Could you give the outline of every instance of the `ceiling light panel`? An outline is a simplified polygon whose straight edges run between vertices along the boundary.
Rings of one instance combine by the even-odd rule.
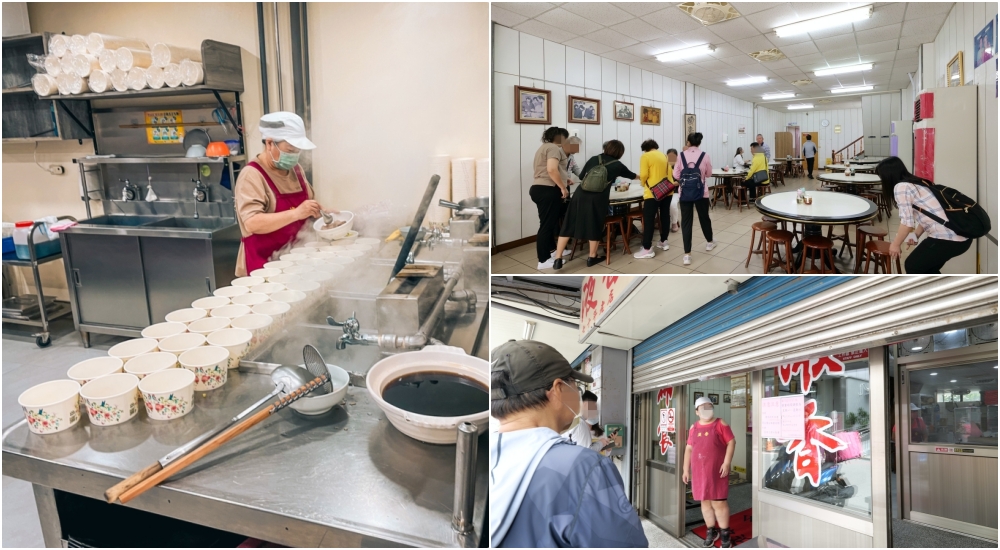
[[[814,104],[796,104],[792,105],[788,105],[787,108],[789,110],[795,110],[810,109],[814,108]]]
[[[840,74],[844,74],[872,70],[874,65],[871,63],[867,63],[863,64],[860,64],[844,66],[818,70],[814,72],[815,76],[826,76]]]
[[[835,94],[860,92],[873,90],[873,86],[869,85],[867,86],[845,87],[832,89],[831,92]]]
[[[772,100],[792,98],[798,94],[792,93],[778,93],[776,94],[766,94],[762,96],[762,100]]]
[[[758,77],[752,77],[741,79],[729,80],[725,83],[729,86],[740,86],[758,84],[767,82],[769,80],[768,77],[760,76]]]
[[[709,54],[715,51],[715,46],[708,44],[698,46],[657,54],[656,59],[662,62],[676,61]]]
[[[814,30],[824,30],[832,27],[845,25],[860,21],[866,20],[871,17],[873,6],[870,5],[825,16],[807,20],[775,28],[774,30],[778,37],[786,37],[804,34]]]

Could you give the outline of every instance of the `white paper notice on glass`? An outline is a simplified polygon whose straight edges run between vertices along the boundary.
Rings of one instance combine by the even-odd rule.
[[[762,398],[761,405],[762,422],[761,429],[761,437],[777,439],[781,437],[781,397]]]
[[[804,406],[805,396],[800,394],[780,398],[780,412],[781,416],[780,429],[780,435],[777,439],[784,440],[800,440],[805,438],[805,425]]]

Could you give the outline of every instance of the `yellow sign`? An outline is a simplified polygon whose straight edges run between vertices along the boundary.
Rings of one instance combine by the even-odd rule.
[[[147,134],[147,140],[149,144],[177,144],[183,142],[184,134],[184,129],[182,125],[182,112],[178,110],[173,111],[148,111],[144,113],[147,126],[146,130]]]
[[[742,467],[738,466],[733,466],[732,468],[735,472],[743,474],[746,474],[746,469]]]

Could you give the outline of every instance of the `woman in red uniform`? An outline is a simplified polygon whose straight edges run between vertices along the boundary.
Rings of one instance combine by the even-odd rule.
[[[728,476],[735,447],[735,438],[729,425],[722,420],[714,418],[714,407],[710,399],[701,396],[695,403],[695,411],[700,419],[691,426],[684,455],[683,480],[685,484],[691,482],[693,499],[701,501],[701,507],[707,530],[703,547],[710,547],[721,538],[721,548],[732,547],[729,526],[729,506],[727,501],[729,488]]]

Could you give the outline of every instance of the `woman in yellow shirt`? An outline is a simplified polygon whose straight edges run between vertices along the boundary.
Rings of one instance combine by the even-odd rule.
[[[768,167],[766,158],[762,146],[754,142],[751,146],[752,159],[751,164],[744,181],[742,185],[748,189],[750,202],[753,202],[757,196],[757,189],[759,185],[769,185],[769,179],[766,179],[762,182],[758,184],[751,181],[754,173],[762,171],[768,175]]]
[[[640,158],[640,170],[639,179],[644,188],[643,217],[643,234],[642,249],[634,254],[634,258],[639,259],[651,258],[655,256],[652,246],[656,214],[660,215],[660,234],[661,240],[655,245],[663,250],[668,250],[667,238],[670,231],[670,203],[673,197],[668,195],[658,202],[650,189],[665,179],[673,182],[672,167],[666,155],[659,151],[657,142],[650,139],[643,142],[641,146],[643,153]],[[676,151],[671,150],[667,153],[672,152],[676,157]]]

